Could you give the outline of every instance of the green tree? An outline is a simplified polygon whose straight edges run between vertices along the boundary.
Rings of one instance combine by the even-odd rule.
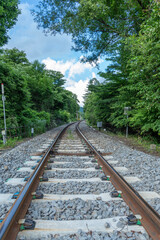
[[[151,133],[150,134],[158,136],[160,129],[160,107],[159,103],[160,99],[160,67],[159,63],[160,57],[160,35],[159,37],[160,29],[160,18],[159,14],[160,10],[160,6],[159,2],[152,2],[152,10],[149,17],[142,24],[138,35],[129,36],[125,41],[123,41],[117,50],[116,56],[112,59],[113,63],[108,67],[106,73],[99,73],[105,80],[97,89],[96,85],[94,88],[89,86],[88,90],[96,88],[94,89],[98,91],[88,91],[88,99],[86,99],[85,108],[86,115],[89,120],[89,114],[86,113],[89,112],[93,115],[92,119],[97,119],[100,115],[103,121],[119,128],[123,128],[126,124],[126,118],[124,115],[124,107],[129,106],[132,108],[129,119],[129,126],[135,131],[145,134]],[[94,108],[93,108],[92,104],[88,104],[90,99],[90,103],[94,100]],[[96,111],[91,112],[97,105]]]
[[[0,79],[4,84],[5,90],[6,102],[7,118],[16,118],[17,123],[21,123],[22,112],[29,107],[30,95],[29,91],[28,90],[26,78],[26,74],[23,70],[18,64],[15,68],[15,65],[14,67],[8,64],[9,63],[0,62]]]
[[[64,75],[59,72],[54,71],[45,69],[45,65],[40,63],[37,59],[31,66],[29,66],[27,71],[30,77],[28,80],[28,84],[31,94],[32,101],[34,110],[43,111],[43,110],[47,111],[51,113],[57,109],[63,107],[63,99],[60,93],[64,91],[63,86],[65,82]]]
[[[24,52],[14,48],[10,50],[8,49],[3,50],[0,54],[0,79],[3,84],[4,82],[6,101],[6,109],[7,127],[16,127],[24,125],[27,125],[31,127],[35,126],[39,126],[39,131],[51,123],[58,121],[60,122],[74,120],[76,116],[76,109],[78,109],[77,99],[76,96],[69,91],[65,90],[63,86],[65,82],[64,76],[59,72],[52,71],[45,68],[45,65],[36,60],[33,64],[29,62]],[[0,126],[3,127],[3,116],[1,113],[0,118]],[[2,111],[2,101],[0,105]]]
[[[69,91],[64,89],[63,94],[63,102],[64,106],[63,107],[66,111],[70,113],[70,119],[71,121],[75,120],[77,116],[77,112],[79,111],[79,107],[78,102],[79,102],[76,95]]]
[[[159,133],[160,131],[160,80],[160,31],[160,2],[155,2],[152,6],[152,11],[149,19],[142,24],[141,30],[139,36],[137,37],[134,36],[130,37],[127,43],[131,48],[131,57],[128,66],[130,72],[129,79],[129,83],[128,88],[130,88],[131,93],[135,95],[136,100],[134,106],[133,115],[130,121],[131,125],[139,129],[144,133],[148,132],[153,133]]]
[[[69,0],[59,1],[55,0],[51,1],[45,0],[41,0],[36,10],[33,11],[34,17],[38,24],[38,27],[42,27],[45,32],[49,32],[53,34],[62,33],[71,34],[73,39],[74,44],[73,48],[77,51],[80,51],[86,54],[87,58],[88,61],[92,61],[98,58],[100,55],[113,52],[119,44],[119,41],[133,34],[138,33],[144,16],[147,15],[150,8],[150,0],[106,0]],[[89,57],[87,54],[88,52],[92,54]]]
[[[129,72],[127,68],[127,65],[130,54],[130,50],[126,47],[124,43],[120,43],[122,44],[117,48],[117,54],[112,58],[112,64],[106,68],[106,72],[99,72],[100,77],[104,79],[103,83],[99,83],[95,80],[91,80],[89,83],[87,96],[90,100],[91,97],[91,103],[95,98],[94,107],[91,108],[95,110],[94,114],[95,116],[93,119],[93,112],[90,114],[92,115],[91,120],[95,119],[94,124],[98,121],[103,121],[104,125],[114,125],[117,127],[122,127],[125,123],[125,119],[123,114],[123,110],[124,106],[128,105],[130,100],[127,91],[124,96],[119,93],[120,89],[128,84],[128,78]],[[87,113],[88,106],[85,103],[85,112]],[[115,119],[117,120],[115,123]]]
[[[2,46],[7,43],[7,42],[9,38],[8,34],[8,30],[12,28],[15,24],[17,20],[18,14],[20,14],[20,9],[19,11],[18,6],[19,0],[4,0],[6,1],[1,0],[0,3],[0,46]]]
[[[24,51],[20,51],[16,48],[12,48],[14,49],[2,49],[1,51],[0,60],[2,60],[4,62],[14,65],[19,64],[23,64],[24,66],[24,64],[28,65],[29,63],[28,59],[27,58],[26,53]]]

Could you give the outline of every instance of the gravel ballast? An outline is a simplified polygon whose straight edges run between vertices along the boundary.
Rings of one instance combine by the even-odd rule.
[[[160,194],[160,167],[159,169],[160,158],[154,157],[126,146],[122,142],[118,141],[107,135],[94,131],[83,122],[79,125],[86,137],[97,144],[96,148],[99,150],[103,148],[105,153],[112,153],[112,160],[119,162],[113,166],[125,167],[128,168],[128,172],[119,172],[123,176],[131,176],[140,178],[142,181],[130,184],[138,191],[155,191]],[[98,194],[111,192],[115,189],[110,182],[74,182],[74,179],[93,178],[105,176],[100,170],[86,172],[87,168],[94,168],[96,164],[91,162],[94,156],[87,158],[66,156],[64,157],[52,157],[56,163],[52,164],[52,168],[59,168],[59,170],[45,172],[46,177],[59,179],[71,179],[73,180],[65,183],[41,183],[37,190],[45,194],[58,194],[62,195],[69,194]],[[44,202],[40,205],[35,201],[32,202],[27,214],[26,217],[35,219],[52,220],[71,220],[94,219],[102,219],[117,216],[126,216],[131,213],[125,203],[120,200],[105,202],[101,200],[92,201],[92,200],[85,201],[79,198],[72,200],[60,201],[52,201]],[[30,161],[30,155],[46,143],[46,139],[49,140],[55,137],[60,128],[58,128],[53,130],[25,142],[0,156],[1,169],[0,170],[0,193],[12,193],[19,192],[23,185],[12,186],[4,184],[8,178],[12,178],[19,177],[23,178],[31,175],[31,172],[17,172],[18,168],[24,167],[26,161]],[[88,240],[102,240],[100,239],[106,240],[110,239],[115,240],[123,240],[127,239],[136,240],[147,240],[149,239],[148,235],[134,232],[113,231],[113,233],[101,233],[88,231],[87,233],[80,230],[75,234],[69,234],[64,236],[48,234],[45,238],[40,238],[41,240],[46,239],[69,240],[73,239]],[[160,200],[158,197],[157,199],[147,200],[156,211],[160,212]],[[4,217],[9,209],[10,205],[3,204],[3,211],[0,211],[0,216]],[[124,223],[119,222],[119,226],[123,227]],[[71,145],[73,139],[68,140],[69,144]],[[78,171],[76,168],[84,169],[84,171]],[[71,134],[74,128],[75,127],[71,127]],[[61,168],[66,169],[65,171],[60,170]],[[70,170],[70,168],[75,168],[75,170]],[[20,240],[28,239],[24,237]],[[74,140],[78,139],[77,135]]]
[[[31,172],[18,172],[17,169],[25,166],[25,162],[30,160],[30,158],[31,154],[36,152],[40,147],[41,146],[46,143],[46,139],[54,141],[53,140],[56,135],[62,127],[63,126],[61,126],[38,136],[24,142],[20,144],[16,147],[12,149],[7,151],[7,150],[1,155],[0,156],[0,167],[1,165],[0,172],[0,193],[13,193],[18,192],[22,189],[23,185],[11,186],[13,185],[6,185],[5,182],[10,178],[23,178],[31,175]]]
[[[115,165],[117,166],[129,168],[127,172],[121,172],[120,174],[123,176],[135,176],[141,179],[141,182],[136,182],[138,183],[130,184],[138,191],[155,191],[160,194],[160,158],[155,156],[150,155],[143,152],[138,151],[129,147],[125,145],[120,141],[113,139],[112,137],[100,132],[96,131],[89,127],[83,122],[80,124],[80,128],[84,134],[88,139],[93,141],[98,145],[99,149],[104,149],[104,152],[112,152],[112,155],[113,159],[111,160],[116,160],[119,162]]]
[[[145,233],[139,233],[135,232],[131,233],[127,232],[126,233],[122,231],[115,231],[112,233],[97,232],[93,231],[84,232],[80,229],[77,234],[67,234],[69,235],[60,236],[59,234],[53,235],[54,234],[49,234],[45,237],[37,238],[32,238],[31,236],[30,240],[151,240],[147,234]],[[25,237],[21,238],[17,238],[17,240],[29,240]]]
[[[38,203],[33,201],[29,209],[28,208],[27,217],[29,218],[47,220],[73,220],[94,219],[102,219],[110,217],[119,216],[123,216],[131,214],[128,207],[125,203],[121,201],[117,201],[115,205],[114,202],[110,201],[109,202],[105,202],[101,200],[91,201],[92,200],[86,201],[81,200],[83,199],[77,198],[77,199],[64,201],[56,201],[44,202]]]
[[[53,165],[51,165],[55,168],[83,168],[84,170],[88,168],[93,168],[97,165],[92,163],[88,163],[86,164],[82,163],[78,162],[80,163],[72,163],[60,164],[56,164],[56,163]]]
[[[70,178],[75,179],[92,178],[101,177],[105,175],[99,171],[92,171],[90,172],[82,171],[68,170],[64,171],[66,172],[58,170],[60,171],[54,171],[56,172],[50,171],[46,172],[45,175],[49,178],[53,178],[68,179]]]
[[[98,194],[112,191],[114,189],[111,183],[101,182],[79,182],[69,181],[71,182],[52,184],[47,183],[47,184],[44,183],[39,185],[37,191],[40,191],[45,194],[91,194],[89,193]]]
[[[12,203],[7,203],[9,204],[2,204],[0,207],[1,208],[0,213],[0,219],[4,219],[5,215],[7,214],[9,210],[12,205]]]

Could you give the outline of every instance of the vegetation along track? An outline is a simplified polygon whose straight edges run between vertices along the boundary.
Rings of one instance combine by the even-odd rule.
[[[160,240],[160,217],[127,182],[131,182],[135,179],[128,177],[122,178],[118,172],[126,169],[122,167],[113,168],[112,153],[101,153],[87,141],[86,137],[81,132],[77,124],[72,124],[66,129],[61,130],[52,143],[47,142],[39,151],[40,152],[31,157],[31,161],[26,162],[27,168],[22,168],[19,170],[31,172],[31,175],[20,193],[13,195],[16,199],[12,207],[1,224],[0,239],[84,239],[150,239],[144,229],[144,227],[152,239]],[[16,178],[18,179],[10,179],[10,184],[24,184],[24,179]]]

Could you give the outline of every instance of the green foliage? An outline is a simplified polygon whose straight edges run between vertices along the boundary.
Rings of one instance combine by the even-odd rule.
[[[160,56],[160,5],[159,1],[144,0],[97,0],[74,0],[70,1],[66,0],[60,1],[54,0],[50,1],[46,0],[41,0],[37,8],[33,13],[39,27],[43,27],[44,31],[54,34],[61,33],[71,34],[74,44],[74,51],[80,51],[85,54],[83,61],[96,61],[100,55],[105,55],[113,62],[105,71],[98,74],[104,79],[104,83],[99,83],[97,79],[90,80],[84,106],[85,116],[89,123],[95,125],[97,121],[103,121],[104,125],[108,125],[123,129],[128,124],[135,131],[142,134],[150,134],[158,136],[160,132]],[[42,129],[46,124],[68,122],[76,118],[76,114],[79,108],[76,96],[63,88],[65,80],[61,73],[45,69],[45,65],[40,63],[36,60],[33,64],[28,61],[24,52],[16,49],[10,50],[3,50],[0,55],[0,79],[5,84],[6,104],[7,122],[14,126],[18,126],[21,124],[37,125],[39,123]],[[124,107],[131,106],[128,121],[124,113]],[[5,34],[2,30],[1,46],[6,41]],[[4,11],[4,7],[0,7],[0,14],[3,15]],[[3,115],[1,114],[0,124],[3,125]],[[4,26],[5,32],[12,25]],[[0,108],[2,111],[2,104],[0,104]],[[10,3],[17,3],[16,0]],[[5,4],[10,4],[8,0]]]
[[[9,148],[14,148],[17,144],[17,143],[21,141],[20,138],[17,137],[11,138],[8,139],[6,145],[5,143],[5,147],[2,140],[0,140],[0,148],[4,149]]]
[[[76,119],[77,115],[76,115],[79,110],[78,100],[76,94],[74,94],[71,92],[67,90],[63,90],[62,96],[63,100],[63,107],[66,111],[70,113],[69,121],[74,121]]]
[[[143,0],[106,0],[74,0],[70,1],[66,0],[62,1],[52,0],[54,1],[41,0],[36,10],[33,11],[35,19],[38,23],[38,26],[43,28],[47,32],[54,34],[61,33],[71,34],[74,43],[73,50],[80,51],[85,54],[83,61],[96,61],[100,55],[104,55],[109,57],[112,63],[107,69],[105,73],[98,73],[105,79],[102,84],[98,83],[95,79],[90,81],[88,88],[88,92],[85,97],[85,116],[91,124],[96,124],[96,121],[102,121],[106,124],[119,128],[123,128],[128,122],[129,126],[135,131],[142,133],[147,133],[158,134],[160,131],[160,111],[159,107],[160,85],[159,81],[160,73],[160,18],[160,6],[159,1]],[[124,114],[124,107],[131,106],[129,121]]]
[[[128,87],[132,90],[130,91],[135,93],[136,100],[134,106],[134,111],[135,113],[131,119],[131,125],[134,127],[139,127],[143,133],[148,132],[160,132],[160,104],[159,106],[160,98],[160,62],[160,13],[160,4],[158,3],[153,5],[153,10],[150,17],[147,21],[143,23],[139,36],[136,39],[134,36],[129,38],[128,42],[129,46],[132,46],[131,57],[130,61],[128,63],[128,67],[130,71],[129,77],[130,79]]]
[[[15,48],[10,50],[8,49],[1,51],[0,56],[0,81],[4,84],[6,101],[5,100],[6,108],[6,116],[7,128],[13,128],[17,127],[17,129],[21,126],[27,126],[30,135],[30,128],[32,127],[36,128],[36,132],[42,132],[46,127],[50,126],[56,126],[57,123],[62,122],[68,122],[76,118],[76,113],[79,108],[77,97],[72,93],[64,89],[63,86],[65,82],[64,76],[59,72],[57,72],[45,69],[45,65],[41,63],[37,60],[32,63],[29,62],[24,51],[20,51]],[[0,101],[0,108],[1,112],[0,117],[0,128],[4,128],[3,119],[3,110],[2,101]],[[13,131],[9,130],[13,133]]]
[[[152,2],[150,14],[146,20],[141,24],[139,33],[137,36],[136,34],[129,36],[121,42],[117,49],[116,56],[111,57],[112,63],[107,69],[106,73],[98,73],[105,79],[103,83],[98,86],[89,84],[88,88],[88,92],[86,96],[85,107],[85,116],[91,124],[95,124],[97,120],[102,120],[106,124],[120,128],[126,127],[127,121],[129,125],[135,131],[142,134],[149,134],[158,136],[160,132],[160,85],[160,39],[160,3]],[[131,108],[128,121],[124,114],[124,107],[128,106],[132,107]]]
[[[6,58],[5,60],[5,54],[3,53],[0,58],[1,58],[0,65],[0,77],[1,83],[3,83],[5,87],[6,107],[6,111],[8,118],[12,119],[14,118],[17,123],[20,123],[22,115],[22,112],[30,106],[30,94],[28,90],[27,82],[27,78],[26,74],[20,64],[15,65]]]
[[[150,0],[130,0],[132,1],[124,0],[74,0],[70,1],[66,0],[60,1],[55,0],[51,1],[45,0],[41,0],[38,5],[37,9],[33,10],[33,14],[38,24],[38,27],[42,27],[45,32],[49,32],[53,34],[62,33],[71,34],[74,43],[74,47],[73,47],[76,51],[80,51],[86,54],[88,61],[93,61],[97,59],[99,55],[103,54],[110,53],[119,45],[119,41],[124,38],[133,34],[138,33],[140,25],[143,21],[143,17],[147,15],[149,7]],[[92,55],[88,56],[87,57],[87,53]]]
[[[62,123],[69,122],[70,122],[70,117],[71,117],[69,112],[68,112],[65,110],[59,110],[57,114],[57,116]]]
[[[12,48],[14,49],[2,49],[1,52],[0,59],[5,62],[11,65],[21,64],[25,65],[26,63],[26,65],[30,63],[29,62],[26,56],[26,53],[24,51],[20,51],[16,48]]]
[[[18,6],[19,0],[1,0],[0,3],[0,47],[7,43],[7,41],[9,37],[7,34],[9,29],[11,29],[16,22],[17,20],[18,14],[20,14],[20,9],[19,11]]]
[[[66,0],[62,1],[52,0],[54,1],[41,0],[36,10],[33,11],[35,19],[38,23],[38,26],[43,28],[47,32],[54,34],[61,33],[71,34],[74,44],[74,51],[80,51],[85,54],[83,61],[96,61],[98,57],[104,54],[109,56],[112,63],[107,69],[105,73],[99,75],[105,79],[102,84],[98,83],[95,79],[90,81],[88,88],[88,92],[85,97],[85,116],[92,125],[98,121],[102,121],[106,123],[119,128],[123,128],[127,124],[127,120],[124,114],[124,107],[131,106],[131,110],[128,123],[133,129],[142,133],[149,132],[154,132],[157,134],[160,130],[159,92],[160,88],[159,84],[160,68],[159,62],[160,58],[159,52],[160,44],[159,36],[160,30],[160,6],[159,1],[143,0],[106,0],[74,0],[70,1]]]
[[[32,109],[28,108],[28,109],[23,111],[23,115],[22,120],[23,125],[26,125],[32,127],[38,125],[38,123],[42,122],[41,121],[45,123],[45,125],[50,123],[50,114],[44,111],[38,112]]]

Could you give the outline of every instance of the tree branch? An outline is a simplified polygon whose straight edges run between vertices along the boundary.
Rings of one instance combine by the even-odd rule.
[[[104,25],[105,29],[109,30],[109,31],[118,35],[121,36],[123,35],[123,33],[114,28],[108,24],[102,19],[95,18],[95,20],[99,22]],[[124,33],[124,35],[125,37],[130,36],[126,33]]]
[[[119,34],[118,35],[122,34],[120,32],[113,28],[109,25],[102,19],[95,18],[95,20],[99,22],[104,25],[106,29],[111,31],[112,32]]]

